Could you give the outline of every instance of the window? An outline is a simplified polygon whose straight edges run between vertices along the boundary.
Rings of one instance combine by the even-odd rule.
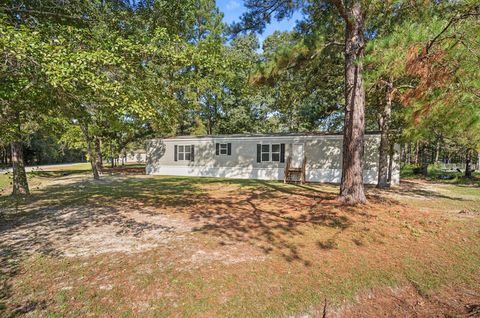
[[[223,155],[227,155],[228,148],[228,144],[224,143],[221,143],[220,146],[220,154]]]
[[[231,143],[217,143],[215,144],[216,150],[216,155],[231,155]]]
[[[179,145],[178,148],[178,160],[185,160],[190,161],[191,159],[191,146],[189,145]]]
[[[270,161],[275,162],[279,162],[284,163],[285,161],[285,144],[257,144],[257,162],[266,162]]]
[[[280,144],[272,144],[271,147],[271,160],[274,161],[280,161]]]
[[[270,159],[270,145],[268,144],[262,144],[261,149],[261,158],[262,162],[265,161],[269,161]]]

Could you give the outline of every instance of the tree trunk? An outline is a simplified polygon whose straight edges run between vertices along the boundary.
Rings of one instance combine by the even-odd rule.
[[[101,171],[103,167],[103,158],[101,150],[101,143],[100,138],[96,137],[95,138],[95,163],[98,169]]]
[[[124,148],[121,152],[121,165],[124,166],[126,161],[126,151]]]
[[[23,144],[20,140],[16,140],[11,143],[12,162],[13,174],[13,189],[12,194],[13,196],[24,195],[30,195],[27,177],[25,169],[24,159],[23,154]]]
[[[419,153],[421,168],[421,174],[425,176],[428,176],[428,160],[426,154],[426,145],[422,142],[419,146],[420,148]]]
[[[417,165],[418,165],[419,159],[419,141],[417,141],[415,147],[415,153],[414,164]]]
[[[439,137],[437,141],[435,157],[435,163],[439,163],[440,154],[441,144],[441,137]]]
[[[111,142],[110,143],[110,154],[111,164],[111,168],[114,168],[114,159],[113,150],[113,146]]]
[[[480,171],[480,150],[477,155],[477,169],[479,173]]]
[[[404,162],[405,162],[405,146],[404,144],[400,144],[400,159],[399,159],[401,163]]]
[[[411,159],[412,151],[411,143],[408,143],[408,155],[407,162],[410,166],[411,163]]]
[[[340,200],[346,204],[351,204],[366,203],[366,198],[364,193],[363,178],[364,126],[365,95],[363,79],[363,66],[362,62],[364,55],[364,32],[363,28],[364,24],[360,1],[355,1],[352,5],[349,14],[350,19],[346,22],[345,41],[345,113],[344,126],[342,175],[340,191]]]
[[[7,164],[7,158],[6,147],[2,146],[1,156],[1,160],[0,161],[2,165],[2,166],[6,166]]]
[[[386,98],[384,106],[382,112],[378,118],[378,122],[381,133],[380,145],[379,148],[379,162],[378,179],[377,188],[385,188],[390,187],[389,176],[389,149],[390,151],[389,142],[389,130],[391,114],[392,96],[392,91],[393,85],[390,83],[388,83],[386,89]]]
[[[468,178],[472,178],[472,167],[471,162],[472,160],[471,151],[472,150],[468,149],[466,151],[465,169],[465,177]]]
[[[389,160],[388,167],[388,182],[389,186],[391,185],[393,168],[393,163],[395,152],[394,145],[392,142],[389,146],[389,152],[388,156]]]
[[[11,142],[11,159],[13,174],[12,187],[13,185],[12,194],[13,196],[24,195],[28,195],[30,194],[27,177],[25,169],[25,164],[23,152],[23,143],[21,140],[21,132],[20,113],[16,112],[14,116],[16,123],[15,140]]]
[[[11,166],[12,162],[12,158],[11,147],[7,147],[7,165],[10,164]]]
[[[80,125],[84,138],[86,144],[87,152],[89,157],[89,161],[91,165],[93,177],[96,180],[100,179],[98,170],[96,165],[95,158],[95,154],[92,150],[91,143],[91,139],[88,132],[88,126],[84,123],[80,123]]]

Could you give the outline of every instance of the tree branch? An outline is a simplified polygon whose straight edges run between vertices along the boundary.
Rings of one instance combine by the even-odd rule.
[[[480,16],[479,8],[478,6],[473,8],[472,12],[467,12],[455,17],[451,18],[449,22],[447,24],[434,38],[429,41],[426,47],[426,53],[428,54],[430,49],[431,49],[436,42],[448,29],[458,22],[464,19],[474,16]]]
[[[343,0],[329,0],[337,9],[340,15],[345,21],[348,27],[351,27],[351,21],[349,16],[344,5]]]
[[[37,10],[27,9],[14,9],[6,7],[0,7],[1,10],[9,12],[13,14],[21,13],[38,14],[42,15],[53,16],[78,20],[85,20],[79,16],[75,16],[66,14],[51,12]]]
[[[263,5],[261,10],[259,10],[257,14],[263,17],[256,22],[251,25],[245,24],[241,27],[237,27],[239,28],[233,32],[233,37],[241,33],[248,31],[253,31],[262,29],[263,32],[264,26],[261,25],[266,21],[270,21],[272,14],[286,2],[289,1],[282,0],[272,1],[269,5],[267,4]],[[248,14],[244,14],[241,19],[249,15]],[[241,25],[236,23],[235,25]]]

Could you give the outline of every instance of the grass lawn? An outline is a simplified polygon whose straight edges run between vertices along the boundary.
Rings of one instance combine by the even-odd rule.
[[[9,175],[5,174],[0,174],[0,192],[3,189],[7,188],[10,184],[10,180]]]
[[[332,185],[287,185],[277,182],[199,178],[138,176],[106,176],[96,183],[84,172],[73,173],[35,176],[40,182],[27,201],[14,202],[7,196],[0,197],[3,219],[0,225],[0,256],[3,288],[0,297],[0,314],[58,317],[70,316],[137,317],[249,317],[322,316],[326,301],[328,313],[346,317],[389,316],[394,310],[398,315],[467,314],[480,302],[480,187],[473,185],[436,184],[425,181],[411,180],[392,190],[367,189],[369,204],[357,207],[341,207],[335,199],[339,187]]]
[[[85,174],[91,171],[90,163],[79,163],[81,164],[63,165],[57,165],[39,166],[32,169],[32,170],[26,173],[29,180],[29,185],[31,189],[39,188],[44,183],[49,183],[46,181],[63,176],[78,174]],[[0,195],[9,193],[11,185],[11,173],[0,173]],[[141,168],[145,166],[144,164],[127,164],[118,168],[126,167],[124,168]],[[109,169],[109,165],[105,166],[107,172]]]
[[[404,165],[401,170],[401,177],[403,180],[423,178],[427,180],[432,181],[439,183],[456,184],[463,184],[480,185],[480,172],[473,172],[473,178],[469,179],[464,177],[464,172],[459,172],[454,170],[450,170],[446,171],[441,169],[440,166],[434,165],[429,165],[427,170],[428,176],[424,177],[420,175],[415,174],[412,170],[416,167],[413,165]],[[442,177],[448,177],[448,179],[442,179]],[[471,168],[475,169],[476,165]]]

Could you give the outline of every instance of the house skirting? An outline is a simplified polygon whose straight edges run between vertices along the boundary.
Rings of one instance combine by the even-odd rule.
[[[264,168],[242,167],[215,167],[175,166],[161,166],[147,165],[146,170],[146,174],[157,175],[180,176],[191,176],[214,177],[229,178],[248,179],[271,180],[284,180],[284,168]],[[340,183],[341,179],[341,169],[307,169],[306,174],[306,182]],[[378,178],[376,170],[364,170],[363,177],[365,184],[377,184]],[[392,184],[399,184],[399,176],[392,175]]]

